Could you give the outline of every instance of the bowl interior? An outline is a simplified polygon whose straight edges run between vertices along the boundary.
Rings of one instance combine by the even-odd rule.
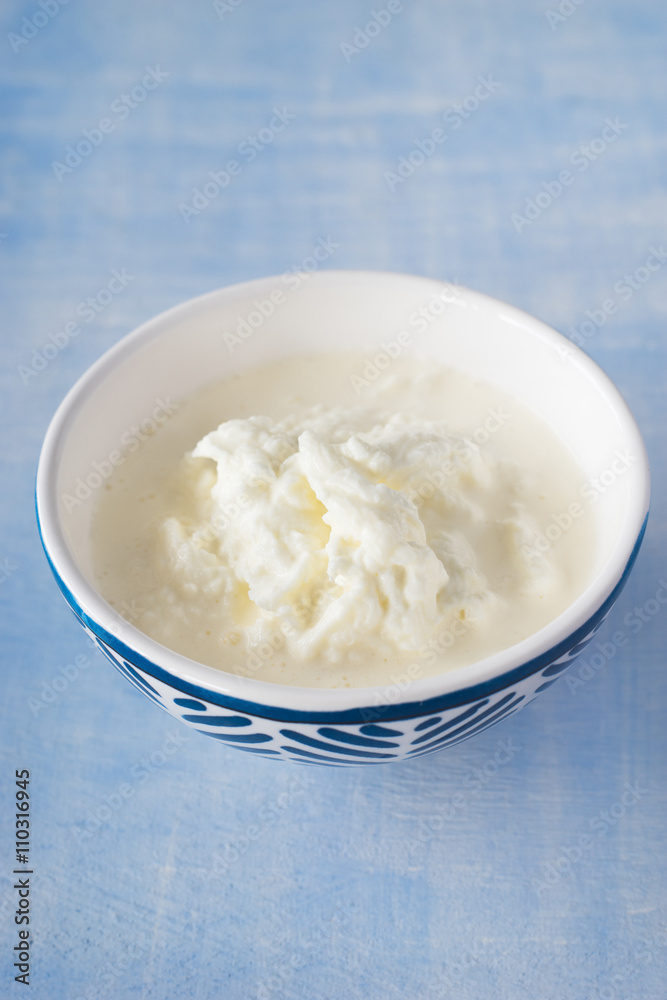
[[[38,505],[45,544],[53,561],[64,574],[66,563],[88,580],[92,617],[97,617],[104,602],[93,595],[89,532],[94,496],[74,506],[64,501],[121,447],[124,439],[160,405],[175,402],[207,384],[251,366],[292,355],[339,351],[363,351],[372,357],[402,334],[410,335],[405,353],[428,357],[488,381],[526,405],[550,425],[576,459],[582,472],[582,489],[596,479],[604,490],[593,489],[599,541],[588,587],[571,619],[571,631],[596,609],[616,584],[638,535],[647,507],[646,457],[639,432],[620,395],[609,380],[587,356],[554,331],[520,311],[478,293],[429,279],[377,272],[328,272],[303,276],[296,288],[297,276],[262,279],[214,292],[179,306],[145,324],[105,355],[77,384],[61,406],[47,434],[38,477]],[[236,351],[230,352],[223,335],[237,331],[240,321],[269,310],[272,294],[275,306],[271,315],[264,318]],[[414,317],[425,306],[431,318],[422,330]],[[556,631],[552,629],[543,642],[552,642]]]

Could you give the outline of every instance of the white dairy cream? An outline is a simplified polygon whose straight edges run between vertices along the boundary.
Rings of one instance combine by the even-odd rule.
[[[407,666],[413,678],[453,669],[513,644],[543,626],[571,602],[583,585],[593,538],[589,517],[576,518],[555,544],[543,547],[544,529],[553,513],[566,509],[584,479],[555,435],[533,415],[490,386],[427,362],[404,358],[357,396],[352,389],[364,358],[340,355],[279,362],[207,389],[184,405],[156,435],[118,468],[96,510],[93,538],[100,588],[112,605],[141,629],[165,645],[211,666],[267,680],[310,686],[360,686],[389,683]]]

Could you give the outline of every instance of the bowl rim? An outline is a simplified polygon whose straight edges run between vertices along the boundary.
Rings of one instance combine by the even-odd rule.
[[[118,616],[80,570],[66,540],[58,512],[57,476],[66,435],[79,410],[113,369],[128,359],[138,348],[217,301],[260,294],[281,279],[274,275],[226,286],[184,301],[147,320],[112,346],[80,376],[59,405],[46,431],[37,468],[35,495],[38,530],[47,559],[63,595],[81,621],[131,663],[138,656],[145,671],[163,680],[224,704],[252,705],[255,709],[282,709],[289,716],[357,714],[363,708],[386,706],[388,717],[396,717],[396,710],[414,709],[444,703],[459,704],[476,696],[472,693],[497,690],[542,668],[580,641],[602,619],[622,588],[637,555],[648,517],[650,482],[647,454],[638,426],[622,395],[605,372],[570,340],[535,317],[491,296],[457,285],[457,292],[471,303],[495,308],[503,317],[569,355],[606,399],[635,447],[638,461],[628,472],[636,479],[632,508],[628,512],[615,553],[572,603],[548,624],[519,643],[455,670],[410,680],[405,691],[396,690],[400,667],[386,684],[370,687],[336,688],[300,687],[231,674],[188,658],[165,647],[128,622],[118,625]],[[442,285],[437,279],[391,271],[327,269],[309,274],[309,286],[322,282],[385,280]]]

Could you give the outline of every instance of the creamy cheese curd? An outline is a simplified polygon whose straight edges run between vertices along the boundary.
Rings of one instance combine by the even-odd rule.
[[[457,668],[528,637],[561,612],[583,587],[592,546],[591,524],[585,513],[552,543],[544,530],[578,495],[583,478],[563,445],[537,417],[491,386],[424,360],[402,359],[376,379],[362,379],[364,357],[342,354],[282,361],[211,386],[181,405],[165,426],[117,468],[97,506],[93,528],[95,564],[102,593],[121,614],[159,642],[191,658],[234,673],[291,684],[332,687],[389,684],[405,670],[414,678]]]

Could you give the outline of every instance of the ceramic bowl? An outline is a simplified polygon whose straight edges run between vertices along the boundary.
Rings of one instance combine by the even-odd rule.
[[[648,511],[649,479],[645,449],[634,420],[617,390],[597,365],[561,335],[525,313],[479,293],[421,277],[380,272],[332,271],[278,276],[227,287],[179,305],[144,324],[109,351],[79,380],[58,409],[46,434],[37,475],[36,500],[42,542],[57,583],[81,625],[115,667],[148,698],[177,719],[224,744],[268,758],[333,765],[372,764],[408,759],[449,747],[506,719],[552,685],[598,630],[627,579],[641,543]],[[574,455],[586,479],[614,483],[598,495],[594,513],[599,542],[585,591],[551,623],[520,643],[454,672],[413,680],[394,672],[382,688],[314,689],[281,685],[224,673],[168,650],[119,617],[94,587],[88,534],[95,490],[101,486],[130,427],[148,427],[157,406],[186,397],[207,384],[252,366],[289,356],[337,350],[363,350],[377,368],[386,366],[396,343],[404,351],[431,358],[491,382],[532,409],[550,425]],[[426,307],[430,322],[419,325],[414,317]],[[241,346],[230,351],[230,331]],[[64,497],[82,497],[76,506]]]

